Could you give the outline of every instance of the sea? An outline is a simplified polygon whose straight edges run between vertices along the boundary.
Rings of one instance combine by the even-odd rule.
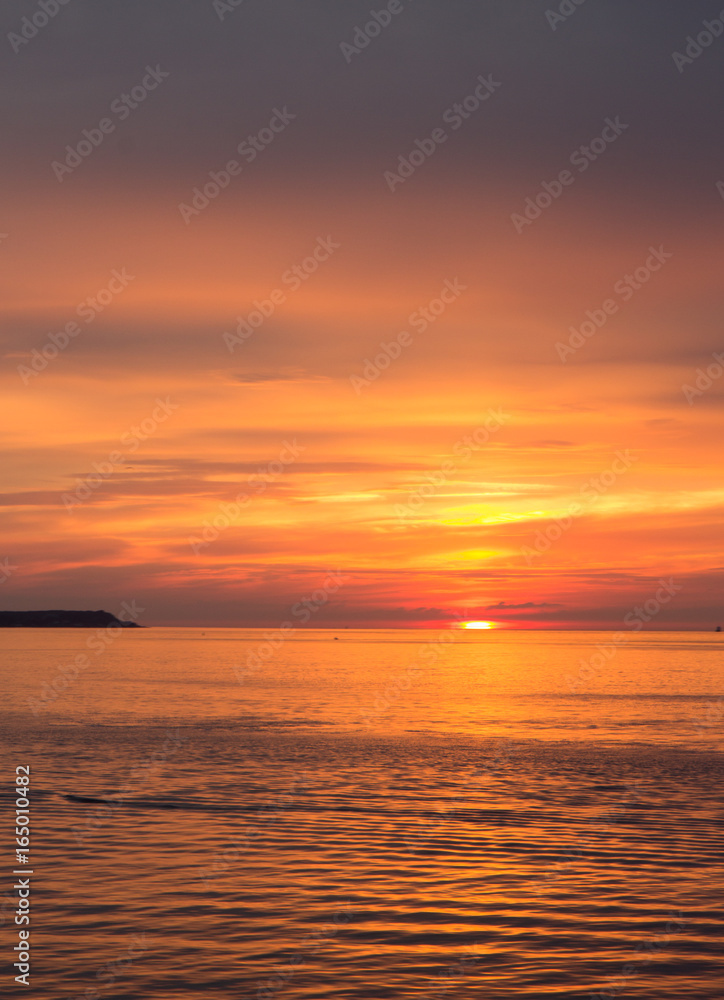
[[[303,630],[150,628],[133,630],[7,629],[1,630],[0,726],[2,996],[89,1000],[214,998],[424,1000],[629,997],[645,1000],[724,997],[723,635],[708,633],[485,630]],[[29,818],[29,845],[13,834],[17,814]],[[29,961],[29,988],[20,977],[21,953]],[[26,926],[25,951],[13,950]],[[21,905],[19,884],[30,889]]]

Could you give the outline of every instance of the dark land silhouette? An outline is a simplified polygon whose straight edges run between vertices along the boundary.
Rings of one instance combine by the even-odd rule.
[[[38,611],[8,611],[0,612],[0,627],[65,628],[101,628],[111,626],[119,626],[125,628],[142,628],[135,622],[120,620],[110,613],[102,610],[93,611],[40,610]]]

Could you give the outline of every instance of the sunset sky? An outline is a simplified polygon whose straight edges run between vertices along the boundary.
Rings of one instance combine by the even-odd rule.
[[[3,351],[1,608],[142,608],[141,624],[277,626],[336,571],[345,579],[310,616],[309,627],[438,627],[462,617],[533,628],[616,628],[668,580],[679,588],[646,627],[711,629],[723,620],[724,486],[721,479],[724,352],[720,310],[724,168],[720,112],[724,35],[698,49],[695,39],[722,6],[697,0],[590,0],[557,20],[544,0],[404,0],[377,33],[368,2],[171,0],[69,3],[21,42],[20,29],[40,6],[11,0],[2,7],[4,193],[0,221]]]

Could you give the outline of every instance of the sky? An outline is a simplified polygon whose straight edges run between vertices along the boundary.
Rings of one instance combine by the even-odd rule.
[[[721,5],[700,0],[550,0],[394,0],[389,3],[270,0],[46,0],[7,0],[0,11],[4,193],[0,221],[2,363],[0,605],[5,609],[138,607],[140,624],[266,627],[438,627],[479,618],[508,628],[710,629],[723,620],[724,488],[720,472],[724,368],[718,243],[724,211],[720,107],[724,37],[716,35]]]

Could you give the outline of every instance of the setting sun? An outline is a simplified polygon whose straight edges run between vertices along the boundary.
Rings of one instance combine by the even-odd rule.
[[[464,629],[492,629],[496,627],[495,622],[485,621],[470,621],[466,622],[463,622],[460,627]]]

